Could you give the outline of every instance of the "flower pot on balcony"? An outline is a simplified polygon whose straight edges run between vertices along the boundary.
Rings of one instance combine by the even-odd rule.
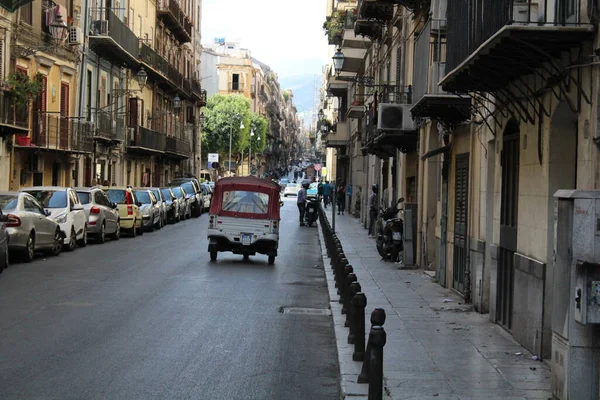
[[[14,138],[16,138],[16,142],[18,146],[30,146],[31,144],[31,139],[29,136],[19,135],[18,135]]]

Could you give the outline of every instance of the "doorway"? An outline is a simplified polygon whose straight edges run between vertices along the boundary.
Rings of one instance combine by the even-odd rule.
[[[468,250],[467,246],[468,206],[469,164],[469,153],[457,154],[455,160],[455,188],[454,227],[453,266],[453,288],[461,293],[465,293],[465,273],[467,266],[467,254]]]
[[[497,322],[506,329],[510,331],[512,328],[514,281],[515,270],[514,255],[517,249],[518,197],[519,175],[520,145],[519,136],[520,132],[517,120],[510,120],[506,127],[503,136],[503,146],[500,159],[501,167],[501,186],[500,235],[500,241],[498,249],[498,275],[497,279],[498,285],[497,296],[498,294]]]

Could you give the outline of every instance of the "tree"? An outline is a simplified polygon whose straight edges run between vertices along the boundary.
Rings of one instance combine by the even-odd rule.
[[[254,132],[254,136],[251,140],[251,149],[254,154],[262,153],[266,145],[266,141],[268,127],[268,123],[267,119],[259,114],[252,113],[251,118],[251,127]],[[260,138],[260,140],[257,139]]]
[[[202,148],[208,153],[218,153],[221,155],[220,159],[225,160],[229,152],[230,134],[231,132],[232,153],[240,152],[249,146],[248,140],[251,122],[250,101],[242,95],[225,96],[223,95],[214,95],[208,98],[206,106],[202,112],[205,118],[202,133]],[[240,127],[243,122],[244,128]]]

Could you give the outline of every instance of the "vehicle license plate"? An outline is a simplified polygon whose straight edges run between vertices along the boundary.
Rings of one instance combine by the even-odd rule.
[[[313,214],[315,210],[311,208],[311,209],[308,210],[309,214]]]
[[[401,232],[393,232],[393,240],[398,240],[398,241],[402,240],[402,237]]]
[[[242,233],[241,238],[242,245],[247,246],[249,246],[251,243],[252,235],[250,234],[243,234]]]

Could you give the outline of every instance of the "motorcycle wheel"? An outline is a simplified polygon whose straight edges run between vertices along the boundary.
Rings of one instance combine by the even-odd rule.
[[[383,246],[378,244],[376,247],[378,252],[382,258],[386,259],[388,256],[388,254],[383,250]]]

